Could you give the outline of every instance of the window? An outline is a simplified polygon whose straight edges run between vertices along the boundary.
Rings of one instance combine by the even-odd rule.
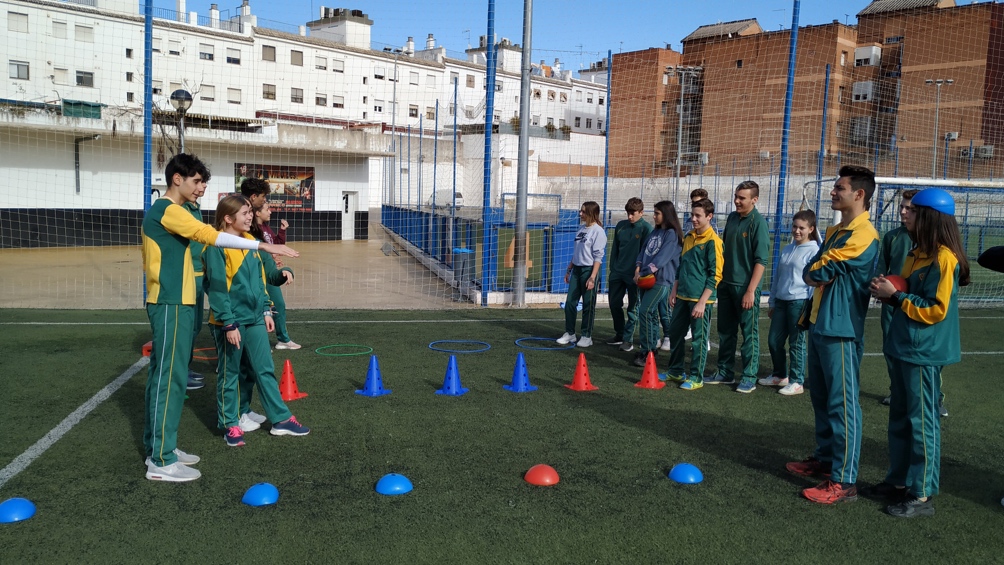
[[[743,68],[743,61],[742,59],[738,59],[737,61],[736,59],[736,68],[739,69]]]
[[[871,81],[866,81],[862,82],[853,83],[852,90],[853,101],[856,102],[867,101],[872,100],[873,84]]]
[[[668,85],[669,81],[669,79],[668,74],[663,74],[662,79],[663,85]]]
[[[566,92],[562,92],[560,93],[559,94],[559,99],[560,103],[567,103],[568,96]]]
[[[152,51],[157,53],[161,53],[162,39],[160,38],[154,37],[152,40]]]
[[[430,120],[434,120],[436,116],[435,108],[433,107],[426,107],[425,118],[425,119]],[[497,117],[496,120],[500,120]]]
[[[368,77],[364,76],[362,78],[362,82],[364,85],[368,84]]]
[[[419,83],[419,73],[415,72],[410,72],[409,75],[409,83],[412,85],[418,85]]]
[[[466,87],[469,88],[474,88],[475,84],[475,77],[472,75],[467,74],[469,75],[466,75]]]
[[[239,49],[227,48],[226,51],[226,63],[230,64],[239,65],[241,64],[241,53]]]
[[[295,66],[303,66],[303,52],[296,50],[291,50],[290,55],[290,63]]]
[[[134,74],[133,72],[126,72],[126,81],[129,82],[133,82]]]
[[[368,118],[368,113],[364,111],[362,114],[362,119],[365,120]]]
[[[163,81],[155,80],[152,83],[152,94],[157,95],[162,95],[163,91],[162,82]]]
[[[590,104],[594,103],[593,102],[593,93],[587,93],[586,96],[586,102]]]
[[[385,68],[383,67],[374,67],[374,72],[373,72],[375,80],[376,79],[381,80],[385,79]]]
[[[127,92],[126,95],[126,101],[129,102],[133,102],[134,100],[134,93],[132,92]]]
[[[459,78],[459,73],[457,72],[451,72],[450,75],[450,85],[458,84]]]
[[[875,66],[879,65],[881,58],[881,47],[877,46],[871,46],[856,48],[854,53],[855,63],[855,67],[866,66]]]
[[[384,101],[375,99],[374,101],[374,105],[373,109],[374,113],[379,114],[383,112],[383,109]]]
[[[126,58],[131,59],[133,58],[133,49],[129,48],[126,48],[125,53]]]
[[[842,51],[840,57],[840,66],[845,66],[848,54],[848,52],[846,51]]]
[[[501,114],[497,113],[494,113],[493,116],[494,123],[498,123],[501,122]]]
[[[531,125],[534,126],[539,126],[540,124],[540,115],[532,115],[531,118]]]
[[[495,86],[496,93],[497,92],[502,92],[503,90],[503,83],[500,81],[496,81]]]
[[[602,131],[603,127],[603,121],[602,119],[598,119],[597,122],[597,129]]]
[[[241,104],[241,89],[227,88],[227,97],[228,103],[233,104]]]
[[[262,95],[263,99],[270,100],[276,100],[276,86],[272,84],[263,84],[263,91]]]
[[[456,110],[455,105],[454,103],[449,103],[448,108],[448,112],[450,116],[454,115]]]
[[[76,85],[84,87],[93,87],[94,83],[94,76],[93,72],[81,71],[76,71]]]
[[[67,38],[67,23],[60,21],[52,21],[52,34],[54,38],[64,39]]]
[[[303,104],[303,90],[299,88],[291,88],[291,103],[298,103]]]
[[[87,26],[75,25],[75,40],[79,42],[89,43],[93,43],[94,41],[93,27]]]
[[[541,93],[540,89],[533,89],[532,94],[532,99],[535,100],[540,100],[541,98]]]
[[[169,40],[168,45],[168,55],[179,56],[181,55],[181,45],[180,41],[176,40]]]
[[[203,85],[200,90],[200,100],[212,102],[215,101],[215,87],[211,85]]]
[[[336,96],[332,96],[332,107],[337,108],[344,108],[344,97],[335,95]]]
[[[575,117],[574,120],[574,127],[579,128],[581,127],[581,117]]]
[[[566,120],[564,119],[559,119],[559,128],[564,128],[566,125]]]
[[[409,105],[409,111],[408,116],[411,118],[417,118],[419,114],[419,109],[417,105]]]
[[[427,88],[434,89],[436,86],[436,76],[428,73],[426,81]]]
[[[344,73],[344,60],[332,59],[331,62],[332,72]]]
[[[553,117],[548,117],[547,120],[547,126],[549,126],[553,127],[554,125],[554,121]]]
[[[667,115],[668,111],[669,103],[668,101],[663,101],[661,104],[661,115]]]
[[[213,61],[214,59],[214,46],[209,44],[203,44],[199,43],[199,56],[200,60]]]
[[[326,94],[318,93],[315,96],[315,105],[327,107],[327,98]]]
[[[846,90],[844,86],[839,86],[838,95],[838,104],[844,104],[846,101],[845,94],[845,90]]]
[[[575,93],[575,98],[577,102],[581,102],[583,100],[582,91],[580,90],[576,90]]]
[[[182,87],[181,83],[175,82],[170,82],[169,85],[168,91],[169,93],[173,93],[177,90],[181,89]]]
[[[603,106],[604,104],[604,97],[600,96],[602,97],[598,97],[598,102],[597,102],[599,106]]]
[[[28,33],[28,15],[14,12],[7,12],[8,18],[8,30],[13,32]]]
[[[585,123],[586,124],[585,127],[587,129],[591,129],[592,127],[592,119],[590,118],[586,118]]]
[[[262,60],[267,61],[276,62],[276,47],[268,45],[262,45]]]
[[[315,56],[315,69],[325,71],[327,70],[327,57]]]
[[[9,61],[9,77],[13,79],[24,80],[29,80],[29,62],[15,61]]]
[[[62,68],[54,68],[54,74],[53,79],[55,84],[60,85],[69,85],[68,69]]]
[[[864,116],[851,118],[850,129],[850,143],[857,145],[864,145],[868,143],[871,131],[871,116]]]
[[[552,90],[548,90],[547,95],[547,99],[549,102],[553,102],[556,98],[556,92]]]

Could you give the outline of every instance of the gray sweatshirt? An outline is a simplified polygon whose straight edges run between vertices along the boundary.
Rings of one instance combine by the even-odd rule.
[[[590,267],[596,262],[601,262],[605,254],[607,242],[607,238],[605,230],[598,224],[594,224],[588,226],[582,225],[578,231],[575,238],[575,245],[572,258],[572,262],[575,266],[586,267]]]

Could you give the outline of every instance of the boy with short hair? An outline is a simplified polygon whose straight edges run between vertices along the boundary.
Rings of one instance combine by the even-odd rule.
[[[681,383],[680,388],[684,390],[696,390],[703,386],[711,316],[717,287],[722,278],[723,260],[723,243],[711,227],[715,206],[706,197],[692,203],[691,221],[694,227],[684,238],[679,273],[668,302],[673,308],[670,336],[672,345],[670,354],[668,379]],[[684,375],[685,347],[685,328],[692,333],[690,373]]]
[[[142,222],[142,250],[147,292],[146,307],[153,336],[145,396],[144,441],[148,479],[175,482],[193,481],[202,475],[189,467],[201,459],[177,449],[177,431],[184,399],[195,324],[196,280],[189,245],[192,240],[208,245],[240,249],[259,249],[265,252],[297,257],[299,253],[283,245],[269,245],[219,232],[194,218],[182,205],[187,202],[194,202],[197,194],[205,190],[210,174],[206,166],[193,155],[180,154],[172,158],[165,170],[168,187],[163,197],[154,202]]]
[[[266,202],[267,198],[271,191],[268,181],[262,179],[251,177],[242,182],[240,189],[240,193],[250,201],[252,209],[256,209],[261,207]]]
[[[644,205],[641,199],[632,196],[625,205],[627,219],[621,221],[616,225],[609,258],[608,300],[614,327],[614,336],[607,344],[621,346],[622,350],[629,351],[634,348],[632,343],[635,328],[638,323],[638,289],[634,281],[635,261],[645,240],[652,231],[652,226],[643,219]],[[626,293],[628,300],[626,325],[623,308],[623,300]]]

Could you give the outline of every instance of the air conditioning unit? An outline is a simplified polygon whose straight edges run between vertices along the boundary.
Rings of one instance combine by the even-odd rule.
[[[945,139],[948,141],[957,141],[959,137],[959,132],[946,132],[945,135]]]
[[[698,154],[698,158],[700,165],[708,165],[709,163],[709,153],[707,152],[701,152]]]
[[[766,160],[771,158],[771,153],[772,152],[764,150],[766,151],[760,151],[759,154],[759,158],[763,160]]]
[[[976,157],[984,159],[990,159],[994,157],[994,145],[984,145],[975,147]]]

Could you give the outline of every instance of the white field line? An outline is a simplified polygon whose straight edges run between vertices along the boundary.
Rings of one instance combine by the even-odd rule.
[[[75,410],[54,428],[0,471],[0,488],[22,471],[67,433],[87,415],[108,398],[141,370],[149,364],[150,358],[142,357],[122,374],[113,381],[100,390],[91,398]]]

